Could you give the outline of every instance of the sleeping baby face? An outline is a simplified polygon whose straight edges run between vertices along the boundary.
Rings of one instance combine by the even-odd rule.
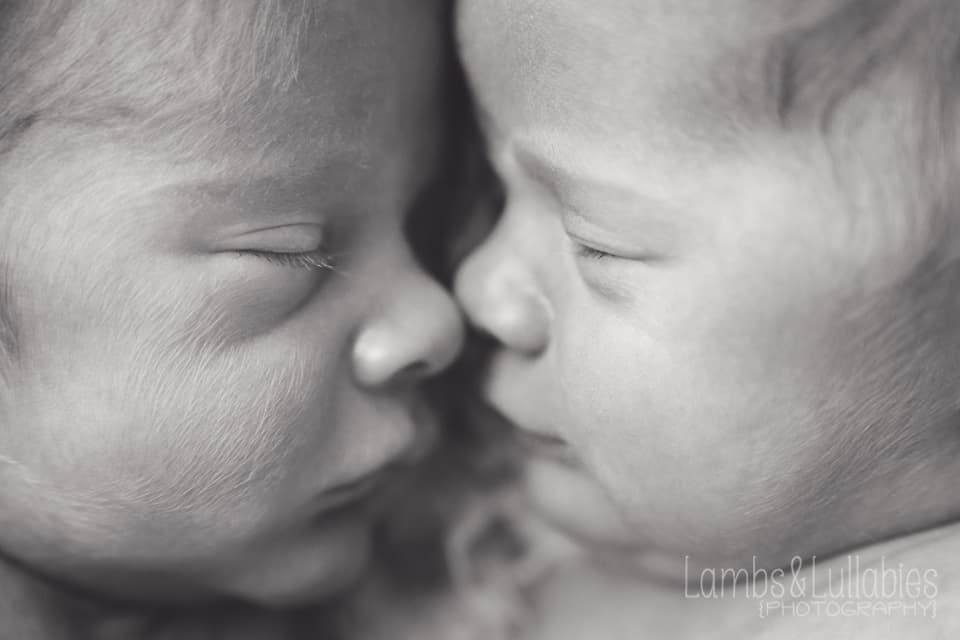
[[[588,5],[575,1],[463,0],[457,15],[461,51],[494,166],[505,186],[506,202],[498,227],[461,267],[456,289],[473,323],[499,341],[484,387],[492,404],[542,444],[526,471],[529,492],[542,514],[583,539],[639,550],[650,547],[709,560],[783,562],[795,553],[834,547],[877,533],[870,511],[887,513],[902,460],[917,460],[934,448],[919,431],[936,424],[948,385],[933,378],[942,359],[931,346],[945,328],[921,313],[918,292],[901,286],[922,254],[911,235],[888,231],[922,226],[879,223],[903,218],[886,146],[865,147],[839,172],[825,142],[811,131],[786,132],[767,109],[764,82],[773,36],[786,28],[787,3],[731,3],[606,0]],[[857,181],[869,162],[885,163],[888,191],[878,198]],[[870,492],[888,482],[881,502]]]
[[[37,118],[6,158],[2,182],[3,270],[16,339],[0,439],[0,549],[40,573],[126,597],[188,598],[224,594],[277,605],[315,598],[354,578],[366,560],[367,524],[363,501],[420,440],[425,426],[417,394],[418,381],[446,367],[459,350],[462,330],[454,302],[419,267],[404,236],[405,219],[435,171],[440,141],[441,22],[436,2],[369,1],[312,5],[297,40],[298,69],[285,84],[263,80],[272,70],[270,56],[290,42],[266,42],[257,68],[263,86],[226,86],[222,96],[245,95],[243,105],[225,99],[201,115],[188,109],[171,116],[162,141],[132,136],[122,127],[90,127],[83,118]],[[170,89],[197,72],[196,90],[205,91],[237,70],[161,57],[156,41],[122,59],[145,74],[179,73],[147,87],[172,94],[158,103],[202,98]],[[215,21],[250,16],[253,4],[217,16],[191,4],[166,24],[191,36],[162,41],[196,48],[201,18],[213,20],[205,54],[228,65],[249,52],[229,50],[231,30]],[[163,10],[122,4],[112,9],[134,30]],[[85,28],[105,17],[86,16]]]

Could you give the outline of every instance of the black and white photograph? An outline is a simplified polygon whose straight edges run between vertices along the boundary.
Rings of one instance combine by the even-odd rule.
[[[0,0],[0,640],[742,640],[960,638],[960,0]]]

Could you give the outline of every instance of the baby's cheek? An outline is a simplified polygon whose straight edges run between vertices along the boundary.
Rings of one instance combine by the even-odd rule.
[[[275,265],[256,257],[223,256],[219,259],[229,269],[224,269],[221,278],[209,283],[205,302],[200,308],[208,309],[207,314],[208,321],[215,323],[217,333],[231,340],[242,340],[265,332],[272,329],[309,304],[316,298],[321,288],[326,288],[324,280],[331,278],[333,274]]]
[[[658,407],[643,365],[650,360],[643,346],[607,326],[596,331],[584,332],[582,336],[573,336],[560,350],[562,354],[559,370],[563,406],[561,431],[578,449],[593,471],[611,488],[618,489],[624,485],[650,485],[649,475],[654,472],[649,456],[655,445]],[[621,500],[633,499],[635,491],[631,490],[630,495],[616,496]]]
[[[580,444],[599,455],[614,455],[618,457],[643,456],[644,433],[652,427],[653,415],[657,410],[655,383],[665,384],[664,371],[657,372],[656,355],[649,340],[614,323],[600,319],[567,332],[567,337],[558,346],[560,384],[570,423],[565,430]]]
[[[715,496],[710,495],[719,478],[724,478],[738,445],[723,433],[723,419],[703,410],[718,403],[684,359],[677,357],[677,346],[667,340],[659,341],[632,325],[595,323],[593,331],[584,331],[582,337],[570,345],[571,352],[563,367],[572,438],[583,453],[592,472],[597,475],[633,524],[655,537],[659,534],[669,543],[675,523],[690,519],[690,514],[703,513]]]
[[[145,465],[148,480],[159,494],[176,501],[187,495],[191,504],[177,507],[206,508],[211,505],[240,505],[264,492],[294,467],[286,459],[307,444],[303,415],[307,391],[302,385],[303,375],[288,363],[271,363],[233,352],[213,366],[197,364],[193,374],[180,379],[172,379],[184,372],[178,368],[169,369],[158,381],[157,389],[161,394],[146,398],[143,406],[151,409],[140,418],[146,429],[140,442],[135,444],[150,459]]]

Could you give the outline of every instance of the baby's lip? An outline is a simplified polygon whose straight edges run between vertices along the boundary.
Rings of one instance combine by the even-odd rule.
[[[550,459],[572,469],[583,469],[583,462],[568,441],[559,436],[537,429],[522,426],[515,422],[498,406],[487,397],[479,399],[479,410],[483,412],[483,422],[489,429],[493,429],[494,436],[504,442],[509,447],[518,450],[524,455]]]
[[[408,465],[417,464],[425,458],[436,443],[439,432],[438,416],[433,406],[428,403],[424,398],[419,397],[413,402],[411,410],[412,418],[416,428],[416,434],[410,445],[399,460],[399,464],[404,464]]]
[[[530,454],[534,456],[548,458],[570,468],[581,469],[583,465],[579,457],[568,442],[559,437],[521,429],[517,429],[515,437],[519,444]]]
[[[415,435],[405,449],[383,460],[376,466],[366,472],[324,490],[318,499],[323,511],[328,511],[349,507],[357,503],[363,503],[367,507],[373,500],[373,495],[379,493],[388,480],[397,477],[403,467],[414,464],[424,457],[435,439],[436,431],[435,417],[430,407],[418,399],[411,407],[411,420],[415,426]]]
[[[390,466],[380,468],[374,471],[353,479],[335,485],[324,491],[319,500],[324,512],[340,509],[363,501],[374,493],[381,485],[389,472]]]

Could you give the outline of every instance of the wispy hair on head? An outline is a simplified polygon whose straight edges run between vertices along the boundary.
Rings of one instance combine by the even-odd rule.
[[[958,134],[960,127],[960,4],[954,0],[844,0],[811,22],[798,24],[775,38],[767,58],[767,92],[775,120],[788,130],[815,129],[837,152],[840,173],[846,171],[845,164],[867,166],[868,179],[878,188],[900,188],[908,204],[892,227],[897,233],[927,245],[937,259],[923,258],[921,269],[939,268],[954,259],[960,222],[960,194],[957,187],[960,165]],[[884,143],[901,166],[884,168],[872,162],[871,155]]]
[[[955,0],[844,0],[819,19],[784,32],[769,51],[767,85],[775,122],[789,132],[816,133],[831,152],[835,180],[849,194],[849,233],[884,248],[878,264],[898,263],[891,281],[884,281],[883,295],[868,297],[854,315],[895,318],[869,335],[856,336],[880,359],[893,352],[906,354],[917,363],[915,377],[901,382],[915,391],[937,389],[937,400],[919,399],[910,393],[905,404],[884,412],[901,420],[890,432],[896,447],[907,447],[911,420],[925,419],[955,427],[960,416],[960,403],[956,391],[960,382],[960,334],[956,331],[960,315],[960,93],[960,3]],[[886,369],[879,365],[863,368],[864,377]]]
[[[43,122],[60,122],[97,127],[124,127],[169,140],[174,132],[201,132],[204,125],[229,123],[260,89],[282,92],[296,80],[300,40],[314,14],[310,0],[154,0],[146,3],[117,0],[5,0],[0,3],[0,140],[8,147],[25,131]]]

